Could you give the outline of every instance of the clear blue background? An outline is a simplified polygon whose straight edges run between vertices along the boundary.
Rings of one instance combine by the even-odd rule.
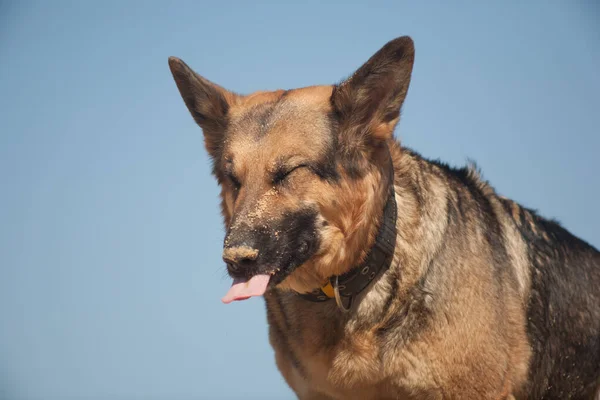
[[[0,382],[0,398],[48,400],[127,399],[294,399],[277,371],[267,339],[267,326],[262,298],[226,306],[219,301],[230,285],[220,256],[223,232],[218,207],[218,192],[202,142],[202,134],[186,110],[168,70],[167,57],[175,54],[209,79],[240,92],[332,83],[349,74],[388,40],[407,33],[415,39],[417,53],[413,78],[398,134],[404,143],[425,155],[459,165],[472,157],[498,191],[563,222],[566,227],[596,246],[600,246],[600,134],[600,12],[590,1],[463,3],[386,2],[324,4],[315,0],[293,3],[150,2],[132,1],[114,2],[71,1],[0,2]]]

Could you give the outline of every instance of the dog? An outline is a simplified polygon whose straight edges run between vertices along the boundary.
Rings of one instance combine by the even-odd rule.
[[[228,303],[262,295],[265,299],[270,341],[278,369],[299,399],[600,399],[600,252],[555,222],[496,193],[474,164],[459,169],[427,158],[399,143],[394,134],[411,79],[415,53],[413,39],[406,35],[389,41],[348,78],[337,84],[238,95],[206,79],[178,58],[169,57],[170,72],[190,113],[203,132],[205,148],[212,161],[212,173],[220,185],[221,209],[226,230],[222,254],[233,283],[222,302]]]

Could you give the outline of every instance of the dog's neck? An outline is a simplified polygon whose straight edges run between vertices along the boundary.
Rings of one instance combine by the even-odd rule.
[[[363,262],[342,275],[330,277],[325,285],[309,293],[300,294],[301,297],[309,301],[316,302],[336,301],[339,308],[346,311],[351,307],[353,299],[364,290],[377,278],[387,271],[392,263],[394,254],[397,232],[396,228],[397,218],[397,210],[392,167],[388,196],[381,221],[375,241]]]

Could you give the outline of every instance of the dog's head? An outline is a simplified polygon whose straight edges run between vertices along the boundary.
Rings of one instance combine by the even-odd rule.
[[[389,188],[390,153],[387,144],[392,138],[409,85],[414,59],[413,41],[408,37],[401,37],[387,43],[349,78],[340,84],[240,95],[227,90],[198,75],[181,60],[171,57],[169,63],[174,79],[188,109],[204,133],[205,145],[213,164],[213,172],[221,187],[221,204],[226,230],[223,257],[234,283],[224,302],[261,294],[273,285],[305,293],[319,287],[331,276],[346,272],[365,257],[374,238]]]

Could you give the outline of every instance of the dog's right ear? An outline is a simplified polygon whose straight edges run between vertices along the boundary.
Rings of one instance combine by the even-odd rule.
[[[204,78],[195,72],[183,61],[175,57],[169,57],[169,66],[180,93],[189,111],[196,122],[202,128],[204,135],[206,148],[210,156],[214,159],[218,155],[222,144],[227,122],[227,115],[230,107],[236,99],[237,95],[215,84]]]

